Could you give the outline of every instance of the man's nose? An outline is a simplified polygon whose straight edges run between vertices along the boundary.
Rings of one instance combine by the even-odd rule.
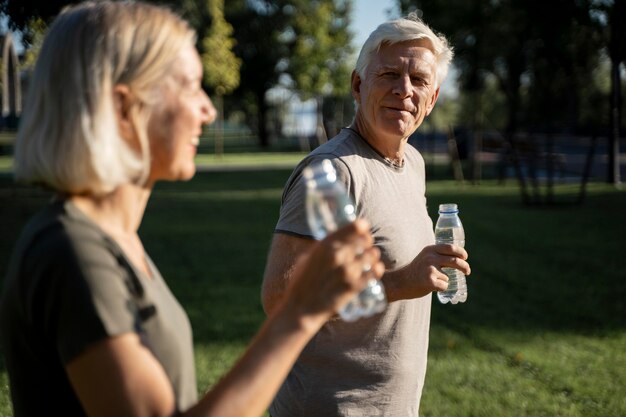
[[[395,80],[395,84],[393,88],[392,92],[402,98],[408,97],[412,94],[413,88],[410,76],[406,74],[399,77]]]

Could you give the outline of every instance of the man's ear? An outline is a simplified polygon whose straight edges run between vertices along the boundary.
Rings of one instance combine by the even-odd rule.
[[[353,97],[357,103],[360,102],[360,94],[361,78],[358,73],[354,70],[352,71],[351,80],[351,92]]]
[[[432,111],[438,98],[440,90],[439,86],[431,97],[429,102],[426,107],[426,116],[428,116]]]
[[[118,131],[121,137],[127,141],[132,141],[135,136],[135,127],[132,119],[130,115],[130,110],[134,101],[132,93],[127,85],[118,84],[113,87],[113,103],[117,121]]]

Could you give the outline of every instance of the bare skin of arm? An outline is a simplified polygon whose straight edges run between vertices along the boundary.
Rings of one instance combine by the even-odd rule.
[[[170,383],[160,364],[135,333],[128,333],[96,343],[66,366],[68,377],[88,415],[96,417],[107,416],[133,416],[142,417],[171,416],[205,416],[236,417],[259,416],[263,414],[301,351],[309,340],[330,317],[366,285],[367,277],[362,276],[363,265],[370,264],[374,275],[380,278],[384,270],[378,249],[373,247],[368,222],[358,221],[341,229],[323,241],[313,245],[305,261],[297,266],[292,279],[285,289],[286,296],[278,303],[239,361],[196,405],[181,413],[177,413],[174,394]]]
[[[426,296],[434,291],[441,291],[447,288],[448,277],[440,271],[440,267],[446,267],[457,268],[467,276],[472,272],[466,260],[468,256],[466,250],[456,245],[442,244],[425,247],[412,262],[404,267],[394,271],[386,271],[382,278],[386,293],[389,302]],[[262,303],[266,313],[270,314],[279,303],[298,263],[303,261],[308,248],[314,245],[314,241],[285,234],[277,233],[274,237],[269,254],[262,287]]]

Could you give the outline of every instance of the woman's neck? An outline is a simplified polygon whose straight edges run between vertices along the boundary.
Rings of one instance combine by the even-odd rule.
[[[131,263],[148,277],[153,277],[152,271],[148,262],[143,245],[139,236],[138,231],[150,194],[151,189],[132,185],[125,185],[118,188],[113,192],[104,196],[93,196],[75,195],[69,197],[73,204],[95,223],[117,243]]]
[[[106,232],[112,235],[123,235],[136,234],[139,228],[150,194],[150,190],[142,187],[128,184],[121,186],[112,192],[103,196],[85,195],[75,195],[68,197],[79,209]]]

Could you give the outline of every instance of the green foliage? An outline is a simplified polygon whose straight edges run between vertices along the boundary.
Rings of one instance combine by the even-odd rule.
[[[240,72],[241,60],[232,52],[236,42],[232,37],[233,28],[224,18],[224,0],[207,0],[208,11],[212,18],[211,27],[202,42],[203,49],[202,58],[205,80],[207,84],[214,88],[218,95],[228,94],[238,87],[240,82]]]
[[[48,23],[66,6],[77,2],[70,0],[48,0],[44,1],[38,0],[20,0],[18,1],[4,0],[0,2],[0,13],[9,17],[9,28],[25,32],[25,38],[24,40],[27,45],[31,42],[30,36],[28,32],[28,28],[33,19],[39,18]]]
[[[25,33],[30,41],[25,53],[21,66],[24,69],[29,69],[33,67],[36,61],[43,43],[43,42],[48,26],[42,18],[38,17],[34,17],[29,20]]]
[[[261,0],[257,1],[239,0],[152,0],[151,2],[168,6],[187,19],[198,35],[198,48],[202,57],[206,83],[219,95],[227,95],[225,105],[231,110],[246,112],[246,122],[256,133],[262,147],[268,147],[270,143],[270,127],[274,127],[268,116],[271,104],[266,102],[266,93],[290,75],[298,94],[306,98],[312,97],[349,95],[351,65],[353,58],[350,43],[352,34],[348,30],[352,7],[352,0],[318,0],[311,2],[300,0]],[[0,2],[0,10],[6,12],[10,19],[10,26],[24,29],[31,18],[40,16],[46,23],[59,12],[63,6],[72,2],[62,1],[41,2],[30,0]]]
[[[354,51],[351,45],[352,33],[348,30],[352,7],[352,0],[318,0],[312,1],[294,0],[290,25],[293,36],[289,42],[290,46],[289,66],[287,71],[295,83],[295,87],[303,99],[326,95],[343,93],[348,94],[350,90],[350,74],[353,67],[353,55]]]
[[[283,68],[281,65],[288,53],[287,48],[281,40],[281,36],[286,27],[287,17],[284,11],[285,1],[279,0],[251,2],[244,0],[229,0],[225,11],[227,19],[233,26],[235,30],[234,35],[237,41],[234,51],[236,55],[242,59],[241,72],[241,85],[234,93],[240,107],[246,114],[249,125],[256,132],[261,145],[265,147],[269,146],[269,123],[267,119],[268,107],[266,100],[266,94],[269,89],[277,85]]]

